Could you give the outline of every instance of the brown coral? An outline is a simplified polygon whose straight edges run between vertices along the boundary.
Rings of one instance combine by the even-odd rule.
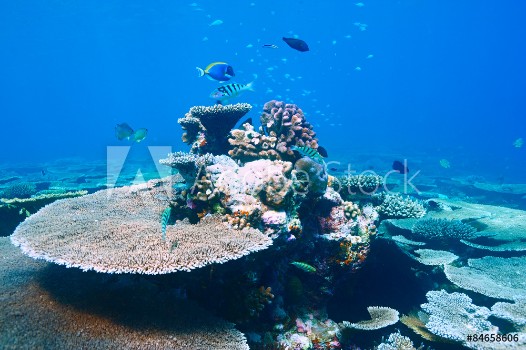
[[[259,131],[255,131],[252,125],[247,124],[243,125],[244,130],[233,130],[229,139],[231,147],[229,155],[234,158],[245,162],[257,159],[272,159],[293,161],[297,158],[291,148],[292,145],[309,147],[315,149],[319,148],[315,133],[311,124],[307,122],[301,109],[297,106],[293,104],[285,104],[284,102],[272,100],[265,104],[263,113],[260,118],[261,124]]]

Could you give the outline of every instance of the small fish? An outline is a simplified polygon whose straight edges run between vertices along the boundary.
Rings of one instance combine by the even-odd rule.
[[[354,4],[358,7],[362,7],[366,5],[365,4],[361,2],[359,2],[357,3]]]
[[[407,174],[409,171],[406,161],[405,164],[399,161],[395,160],[392,165],[392,169],[400,173],[401,174]]]
[[[171,214],[171,207],[167,207],[163,212],[161,218],[161,226],[162,238],[164,242],[166,239],[166,228],[168,224],[169,219]]]
[[[207,66],[204,70],[198,67],[196,67],[199,77],[206,76],[211,80],[223,81],[227,81],[236,75],[235,74],[232,66],[227,63],[223,62],[213,62]]]
[[[41,170],[42,176],[45,176],[47,173],[48,172],[44,169]]]
[[[118,140],[129,139],[134,134],[134,130],[127,124],[125,123],[121,123],[123,124],[117,124],[115,128],[115,134],[118,139]]]
[[[294,261],[290,264],[306,272],[310,272],[312,273],[316,272],[316,268],[308,264],[303,262],[298,262]]]
[[[254,91],[253,82],[244,85],[242,84],[234,83],[218,87],[210,95],[210,97],[221,103],[230,99],[238,96],[245,91]]]
[[[215,20],[208,25],[210,26],[217,26],[223,24],[223,21],[219,19]]]
[[[518,139],[514,141],[513,145],[517,148],[521,148],[522,147],[524,142],[522,138],[518,138]]]
[[[317,149],[318,153],[323,157],[326,158],[328,157],[328,153],[324,147],[320,146],[319,145]]]
[[[288,46],[292,48],[301,52],[304,52],[309,51],[309,48],[306,42],[302,40],[294,38],[288,38],[284,37],[281,39],[286,42]]]
[[[450,168],[451,166],[449,161],[445,159],[441,159],[439,162],[440,166],[446,169]]]
[[[335,167],[332,167],[328,170],[336,172],[337,171],[339,171],[339,169]]]
[[[323,163],[323,158],[318,151],[312,148],[308,147],[300,146],[301,147],[295,146],[290,147],[293,151],[297,151],[301,156],[306,156],[314,160],[319,163]]]
[[[137,130],[136,130],[131,137],[132,140],[136,142],[140,142],[146,138],[148,131],[146,128],[141,128]]]
[[[265,48],[276,49],[278,49],[278,46],[274,44],[265,44],[261,47]]]

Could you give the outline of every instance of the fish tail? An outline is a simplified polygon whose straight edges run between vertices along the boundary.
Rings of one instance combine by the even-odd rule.
[[[247,84],[246,85],[246,90],[251,91],[253,91],[254,93],[255,89],[254,84],[255,86],[255,81],[253,81]]]
[[[198,72],[198,77],[201,77],[205,75],[205,71],[202,69],[198,67],[196,67],[196,69]]]

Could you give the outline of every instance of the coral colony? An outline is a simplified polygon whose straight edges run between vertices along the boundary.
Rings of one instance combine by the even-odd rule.
[[[370,175],[334,177],[328,174],[325,163],[294,151],[299,147],[319,148],[316,134],[298,106],[278,101],[265,103],[258,130],[250,122],[242,123],[241,129],[232,129],[253,108],[247,103],[194,107],[178,121],[184,130],[183,141],[190,146],[190,152],[173,152],[159,162],[176,170],[173,176],[136,185],[101,191],[92,194],[55,202],[45,207],[19,225],[10,240],[28,256],[67,266],[109,274],[133,274],[156,275],[185,271],[170,275],[171,282],[184,290],[184,294],[242,329],[244,335],[229,325],[218,326],[213,336],[194,338],[205,348],[226,349],[262,349],[341,349],[346,346],[344,334],[387,327],[400,321],[398,311],[385,306],[369,306],[370,320],[336,323],[327,317],[326,307],[337,283],[363,266],[370,252],[370,244],[377,234],[379,219],[417,220],[427,213],[422,202],[398,195],[373,193],[382,185],[382,177]],[[500,302],[491,310],[474,306],[464,293],[428,292],[428,303],[422,305],[420,316],[403,316],[406,324],[418,324],[434,337],[463,342],[469,329],[496,330],[486,318],[492,313],[503,318],[518,318],[519,308],[514,304]],[[491,294],[473,280],[461,277],[476,269],[486,258],[469,260],[469,268],[447,265],[458,258],[454,253],[441,250],[421,249],[424,244],[410,239],[434,243],[445,235],[449,239],[471,239],[476,230],[460,222],[434,219],[421,222],[409,238],[399,235],[390,238],[416,260],[426,265],[448,266],[445,272],[465,288]],[[411,349],[411,341],[399,333],[394,333],[381,345],[383,349]],[[195,344],[180,344],[185,334],[177,334],[165,346],[195,350]],[[514,288],[510,286],[497,297],[523,303]],[[450,314],[465,325],[461,329],[441,319]],[[456,306],[446,314],[446,305]],[[492,258],[495,265],[502,258]],[[388,227],[400,224],[393,220]]]

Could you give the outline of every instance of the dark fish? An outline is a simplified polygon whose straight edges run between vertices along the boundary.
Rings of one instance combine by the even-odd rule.
[[[117,124],[115,128],[115,134],[116,136],[119,140],[128,139],[134,134],[134,130],[127,124],[125,123],[121,123],[123,124]]]
[[[392,167],[393,170],[397,171],[401,174],[407,174],[409,171],[408,167],[401,162],[399,161],[394,161]]]
[[[47,173],[45,169],[43,169],[41,170],[42,176],[45,176]]]
[[[303,52],[309,51],[309,48],[306,42],[302,40],[294,38],[287,38],[283,37],[282,39],[287,43],[287,45],[296,50]]]
[[[328,154],[325,148],[321,146],[318,146],[317,150],[320,155],[325,158],[329,157],[328,156]]]
[[[278,47],[277,45],[271,44],[265,44],[261,47],[266,48],[277,49]]]
[[[332,167],[328,170],[333,171],[339,171],[339,169],[334,167]]]

